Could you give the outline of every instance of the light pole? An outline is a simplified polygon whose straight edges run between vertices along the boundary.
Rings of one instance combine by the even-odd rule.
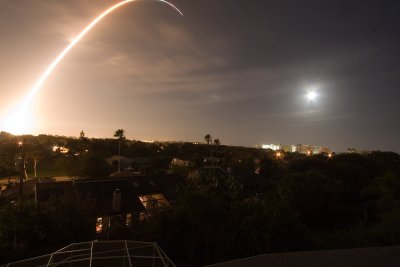
[[[25,176],[25,157],[23,143],[24,142],[20,141],[19,140],[18,145],[20,149],[20,155],[18,156],[18,160],[17,165],[20,176],[19,183],[19,199],[22,199],[23,189],[23,180]]]

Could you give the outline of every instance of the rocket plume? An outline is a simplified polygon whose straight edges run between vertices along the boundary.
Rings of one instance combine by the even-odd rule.
[[[11,116],[6,124],[6,130],[11,130],[16,134],[20,134],[25,122],[25,116],[26,110],[29,104],[36,93],[46,81],[56,67],[68,53],[89,31],[106,16],[115,10],[131,2],[140,1],[146,1],[144,0],[126,0],[118,3],[112,6],[103,12],[99,15],[82,30],[77,37],[73,39],[69,45],[57,56],[42,74],[31,89],[30,89],[29,93],[18,110],[13,116]],[[164,3],[168,5],[174,9],[183,17],[183,14],[178,8],[171,3],[165,0],[153,0]]]

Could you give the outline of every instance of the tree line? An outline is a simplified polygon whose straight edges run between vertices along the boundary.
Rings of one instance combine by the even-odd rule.
[[[87,152],[100,158],[120,153],[129,156],[145,156],[171,159],[175,157],[194,162],[191,166],[185,166],[179,171],[186,179],[177,187],[177,198],[168,209],[153,209],[146,220],[134,223],[131,227],[122,226],[123,230],[114,232],[110,238],[155,241],[161,246],[178,266],[198,266],[266,253],[276,252],[395,245],[400,245],[400,155],[392,152],[373,152],[363,155],[353,153],[328,156],[323,154],[309,156],[296,153],[284,153],[279,157],[272,151],[242,147],[218,146],[219,165],[215,168],[205,168],[204,158],[216,155],[216,147],[211,141],[207,144],[178,143],[174,144],[156,143],[149,144],[117,137],[117,139],[90,139],[55,137],[25,138],[30,145],[44,148],[57,142],[72,149],[65,155],[57,155],[44,149],[44,160],[58,160],[60,156],[67,160],[78,159]],[[28,256],[38,248],[51,252],[63,244],[94,239],[94,233],[90,230],[93,200],[70,191],[67,195],[55,196],[48,204],[36,205],[30,200],[17,203],[9,203],[4,200],[0,205],[0,252],[3,262],[10,260],[3,255],[12,255],[15,259]],[[7,156],[18,153],[18,146],[14,145],[14,137],[8,136],[12,139],[0,139],[0,148],[8,148],[1,166],[6,166]]]
[[[225,175],[212,169],[187,178],[189,179],[180,187],[178,200],[171,209],[158,210],[146,221],[140,224],[141,229],[134,238],[157,241],[175,261],[183,266],[198,266],[266,253],[308,250],[394,245],[400,245],[400,155],[393,153],[375,152],[368,155],[348,154],[338,155],[329,160],[326,156],[299,157],[284,161],[278,161],[269,155],[265,156],[260,163],[262,170],[258,177],[260,181],[257,187],[246,188],[243,183],[233,175]]]

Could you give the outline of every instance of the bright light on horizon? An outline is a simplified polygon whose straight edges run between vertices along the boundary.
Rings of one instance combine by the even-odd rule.
[[[2,131],[4,130],[5,131],[16,135],[27,134],[31,134],[35,130],[32,128],[33,124],[33,116],[31,111],[29,105],[21,106],[19,110],[14,110],[13,112],[9,112],[8,116],[6,116],[2,119],[4,119],[2,123]]]

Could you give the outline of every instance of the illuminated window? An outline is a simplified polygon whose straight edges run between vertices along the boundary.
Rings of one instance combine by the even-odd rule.
[[[132,223],[132,214],[128,213],[126,217],[126,226],[130,226]]]
[[[103,218],[99,217],[98,219],[97,217],[96,224],[96,233],[98,234],[102,233],[103,229]]]
[[[147,213],[143,212],[141,212],[140,215],[140,221],[142,221],[146,219],[147,219],[148,215],[147,217]]]
[[[146,209],[159,207],[165,207],[169,205],[169,203],[168,201],[163,194],[154,194],[150,195],[147,195],[139,196],[139,198],[142,203]]]
[[[57,152],[58,151],[63,154],[67,154],[69,152],[69,148],[64,147],[60,146],[53,146],[53,152]]]

